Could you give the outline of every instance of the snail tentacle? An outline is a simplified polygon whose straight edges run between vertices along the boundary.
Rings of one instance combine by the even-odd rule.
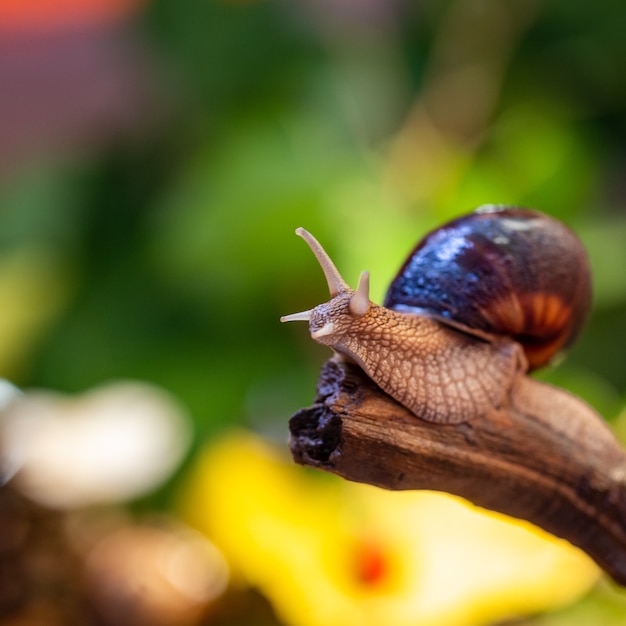
[[[332,260],[321,245],[313,235],[301,227],[296,229],[296,234],[305,240],[316,257],[323,271],[327,281],[331,298],[350,289],[348,285],[343,279]]]
[[[350,301],[349,308],[352,314],[356,317],[361,317],[366,314],[370,307],[369,292],[369,272],[365,271],[362,272],[357,290]]]

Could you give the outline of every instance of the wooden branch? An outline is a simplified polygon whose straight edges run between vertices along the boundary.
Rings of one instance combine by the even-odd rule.
[[[507,405],[488,414],[460,424],[437,424],[420,419],[385,394],[356,366],[331,359],[322,368],[315,405],[297,412],[290,420],[292,454],[296,462],[330,471],[347,479],[396,490],[421,489],[445,491],[462,497],[479,506],[529,521],[581,548],[621,585],[626,585],[626,455],[600,417],[577,398],[561,390],[521,376],[511,390]]]

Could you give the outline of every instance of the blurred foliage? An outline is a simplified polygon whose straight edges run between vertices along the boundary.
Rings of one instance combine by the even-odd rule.
[[[313,398],[318,368],[329,353],[309,340],[304,327],[279,325],[279,315],[311,307],[327,298],[319,268],[292,230],[304,225],[321,240],[351,284],[365,267],[372,272],[372,294],[380,302],[388,282],[418,237],[444,220],[488,202],[526,205],[557,216],[572,226],[587,245],[594,273],[594,311],[585,332],[565,361],[540,375],[584,397],[622,432],[626,432],[626,188],[622,177],[626,162],[626,10],[620,0],[605,0],[595,5],[558,0],[319,1],[155,0],[128,4],[125,22],[106,26],[116,36],[94,37],[91,29],[78,38],[81,46],[101,45],[87,76],[77,73],[75,89],[55,90],[60,75],[50,43],[40,61],[52,73],[21,76],[20,50],[37,51],[5,22],[0,63],[0,136],[8,138],[0,150],[0,374],[23,388],[41,387],[68,392],[82,391],[115,378],[147,380],[172,392],[194,417],[195,438],[189,460],[205,442],[227,427],[244,425],[282,442],[287,438],[287,417]],[[596,617],[614,606],[601,592],[576,614],[537,619],[540,625],[613,623]],[[110,80],[129,59],[134,72],[127,83]],[[17,75],[29,91],[16,94],[11,77]],[[168,508],[168,496],[155,501]]]

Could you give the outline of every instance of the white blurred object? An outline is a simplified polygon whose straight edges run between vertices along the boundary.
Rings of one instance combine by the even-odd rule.
[[[22,395],[20,389],[5,379],[0,379],[0,412],[7,408],[13,400]]]
[[[2,439],[2,428],[4,417],[3,413],[12,402],[21,396],[21,390],[5,379],[0,379],[0,447]],[[4,484],[13,477],[18,468],[2,455],[0,457],[0,486]]]
[[[16,484],[24,494],[43,505],[55,508],[73,508],[95,504],[118,502],[139,496],[155,488],[169,476],[182,459],[190,440],[188,421],[179,405],[164,391],[146,384],[125,382],[107,385],[76,398],[40,391],[27,394],[6,409],[1,424],[1,456],[8,468],[17,468]]]

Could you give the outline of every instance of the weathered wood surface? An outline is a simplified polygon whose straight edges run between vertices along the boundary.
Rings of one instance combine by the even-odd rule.
[[[463,497],[477,505],[531,522],[581,548],[620,584],[626,585],[626,454],[600,417],[578,399],[556,388],[522,377],[510,392],[507,404],[488,414],[460,424],[438,424],[419,419],[384,393],[355,366],[331,359],[324,366],[320,376],[315,404],[296,413],[290,420],[292,454],[296,462],[330,471],[347,479],[396,490],[423,489],[444,491]]]

